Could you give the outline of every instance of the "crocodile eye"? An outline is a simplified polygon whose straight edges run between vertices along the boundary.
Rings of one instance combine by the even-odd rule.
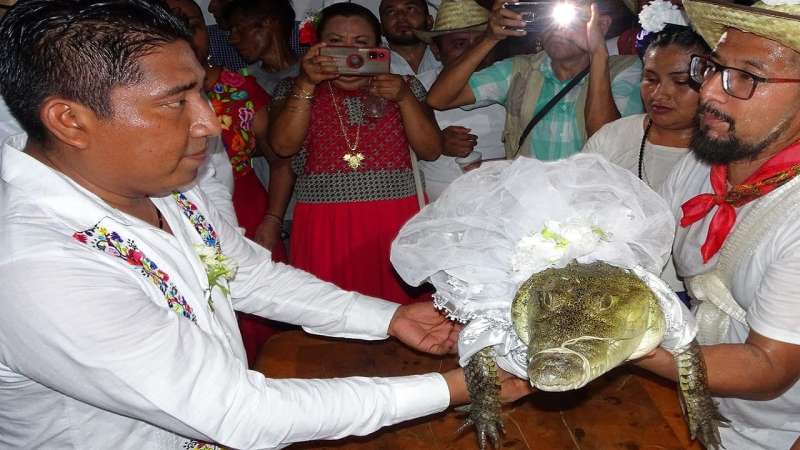
[[[603,310],[610,308],[614,303],[614,299],[612,296],[608,295],[603,295],[603,296],[599,298],[598,303],[599,303],[599,307]]]
[[[543,310],[547,310],[551,309],[552,303],[552,297],[549,293],[545,292],[540,292],[536,296],[539,308]]]

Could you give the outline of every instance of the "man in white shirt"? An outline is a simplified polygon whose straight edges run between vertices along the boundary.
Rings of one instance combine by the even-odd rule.
[[[800,4],[757,3],[751,7],[705,0],[684,0],[683,4],[693,27],[714,50],[709,58],[693,56],[689,72],[694,82],[701,82],[699,127],[690,146],[693,152],[681,161],[664,184],[661,192],[680,221],[673,249],[675,265],[693,298],[700,302],[695,312],[700,326],[698,336],[707,369],[709,389],[717,396],[721,413],[731,421],[731,427],[719,429],[725,449],[789,449],[800,436],[800,223],[796,218],[800,198],[800,96]],[[661,350],[638,364],[663,376],[676,379],[675,361]]]
[[[505,123],[505,109],[500,105],[495,104],[467,111],[458,108],[444,111],[435,111],[436,119],[442,130],[444,146],[442,155],[436,161],[419,161],[420,166],[425,176],[425,188],[430,201],[436,200],[450,183],[464,172],[456,159],[468,157],[472,151],[478,151],[482,160],[505,159],[505,152],[502,140],[502,133]],[[416,32],[418,37],[429,44],[436,57],[441,61],[444,67],[448,67],[478,40],[486,28],[489,12],[472,0],[443,0],[440,7],[433,29],[428,32]],[[437,68],[420,74],[417,76],[427,90],[432,86],[442,69]],[[495,61],[491,52],[484,60],[480,68],[490,65]]]
[[[69,448],[162,449],[213,448],[217,444],[235,448],[280,448],[292,442],[368,433],[386,425],[443,410],[451,403],[467,401],[462,371],[383,379],[353,378],[334,380],[271,380],[248,369],[233,309],[299,324],[315,334],[378,340],[391,334],[421,350],[442,353],[451,349],[455,338],[453,326],[428,305],[402,306],[344,291],[284,265],[272,263],[266,250],[245,239],[221,218],[200,189],[176,190],[191,183],[207,156],[207,138],[218,133],[220,125],[202,93],[204,72],[189,47],[189,31],[158,3],[141,0],[27,0],[10,11],[0,24],[0,91],[29,138],[13,137],[0,151],[0,311],[0,448]],[[517,379],[504,385],[509,399],[525,392]]]
[[[223,144],[219,135],[209,139],[209,154],[199,173],[195,182],[203,191],[208,199],[225,219],[233,226],[238,228],[238,222],[232,205],[233,181],[233,175],[229,160]],[[12,136],[24,134],[23,130],[11,114],[2,97],[0,97],[0,147],[6,139]],[[24,143],[28,137],[24,136],[20,138]]]
[[[427,43],[421,40],[413,33],[417,30],[429,30],[433,24],[433,18],[428,12],[428,7],[425,0],[381,0],[379,7],[380,19],[383,34],[388,46],[392,50],[391,61],[391,69],[392,73],[403,75],[413,75],[431,70],[441,66],[431,51]]]

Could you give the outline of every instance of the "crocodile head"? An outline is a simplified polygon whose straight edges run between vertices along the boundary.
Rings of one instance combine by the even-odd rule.
[[[532,386],[544,391],[565,391],[579,388],[628,359],[638,347],[651,324],[652,308],[658,308],[657,301],[652,292],[638,277],[624,269],[600,262],[588,264],[573,263],[563,268],[546,270],[535,274],[519,288],[512,307],[512,319],[518,335],[528,346],[528,373]]]

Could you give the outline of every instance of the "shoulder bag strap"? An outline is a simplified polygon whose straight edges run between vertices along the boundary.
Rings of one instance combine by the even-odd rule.
[[[521,149],[523,143],[534,127],[552,108],[584,78],[588,74],[590,67],[588,67],[578,74],[547,103],[541,110],[537,112],[528,124],[521,135],[518,144],[518,148]]]

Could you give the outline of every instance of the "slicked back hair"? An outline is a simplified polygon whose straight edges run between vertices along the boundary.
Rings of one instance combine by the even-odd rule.
[[[180,40],[190,41],[192,35],[183,22],[174,16],[161,0],[20,0],[0,21],[0,92],[10,111],[30,138],[41,143],[46,142],[47,132],[39,116],[39,110],[46,99],[56,96],[78,102],[89,108],[101,119],[110,118],[113,113],[110,97],[114,87],[135,85],[143,76],[138,60],[158,47]]]

